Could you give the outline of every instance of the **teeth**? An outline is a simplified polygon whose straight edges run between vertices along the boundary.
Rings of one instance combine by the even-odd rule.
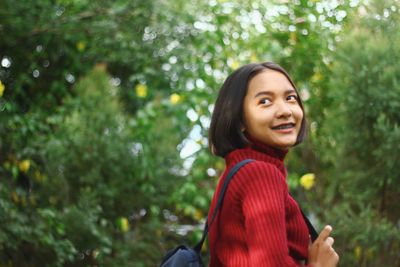
[[[286,125],[277,126],[279,127],[274,127],[274,129],[286,129],[294,127],[293,126],[293,124],[284,124]]]

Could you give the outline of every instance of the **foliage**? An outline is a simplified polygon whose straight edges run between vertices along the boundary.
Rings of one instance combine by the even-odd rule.
[[[400,92],[399,82],[400,78],[398,74],[400,70],[396,62],[400,59],[400,54],[396,47],[400,36],[394,29],[400,23],[399,4],[391,1],[383,3],[376,2],[368,6],[368,15],[355,18],[351,27],[346,32],[335,53],[336,59],[333,65],[333,75],[329,94],[334,99],[333,104],[336,108],[327,117],[331,122],[326,130],[333,133],[330,149],[335,158],[334,168],[328,172],[329,177],[336,177],[330,184],[331,189],[335,190],[333,202],[335,206],[332,212],[338,223],[338,236],[352,236],[350,242],[339,244],[342,248],[343,260],[353,265],[364,266],[379,266],[391,264],[396,267],[400,263],[397,251],[400,245],[398,222],[400,215],[395,199],[398,199],[399,171],[396,167],[400,159],[396,152],[399,148],[400,133],[399,129],[400,117],[398,111],[400,104],[398,96]],[[352,258],[352,252],[357,256]]]
[[[309,126],[309,139],[288,155],[289,185],[294,195],[310,214],[317,226],[333,223],[337,248],[343,266],[397,266],[399,245],[398,181],[399,107],[398,44],[399,2],[378,0],[367,3],[352,1],[190,1],[107,1],[62,0],[52,1],[18,1],[2,0],[0,12],[0,182],[0,266],[152,266],[157,264],[165,251],[179,242],[195,243],[199,237],[202,219],[206,216],[217,178],[224,169],[224,161],[209,154],[207,146],[207,132],[214,101],[223,79],[234,69],[247,62],[273,60],[284,66],[294,79],[304,100]]]

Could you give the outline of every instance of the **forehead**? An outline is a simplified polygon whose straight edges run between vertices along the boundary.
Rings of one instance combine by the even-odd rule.
[[[269,91],[273,92],[283,90],[294,89],[294,88],[286,76],[282,73],[274,70],[266,69],[257,74],[249,81],[248,88],[248,93],[257,92],[262,90]]]

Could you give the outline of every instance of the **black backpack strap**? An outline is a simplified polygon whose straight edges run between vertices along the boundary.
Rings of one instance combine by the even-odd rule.
[[[200,251],[205,240],[208,234],[208,230],[211,226],[214,220],[219,208],[222,204],[223,199],[229,183],[231,179],[232,179],[234,175],[241,167],[250,162],[255,161],[251,159],[246,159],[236,164],[229,172],[224,182],[223,186],[219,195],[217,203],[212,213],[211,217],[210,224],[208,224],[208,217],[207,217],[204,228],[203,233],[201,240],[197,243],[194,249],[197,253],[200,253]]]
[[[298,205],[300,210],[303,218],[305,222],[307,225],[308,230],[312,241],[313,242],[317,239],[318,235],[317,231],[315,229],[310,221],[304,213],[299,204]],[[292,198],[294,199],[293,195],[292,195],[289,193]]]
[[[300,207],[300,210],[304,219],[305,223],[306,222],[309,232],[312,242],[313,242],[317,239],[318,235],[317,231],[315,229],[307,217],[301,209]]]

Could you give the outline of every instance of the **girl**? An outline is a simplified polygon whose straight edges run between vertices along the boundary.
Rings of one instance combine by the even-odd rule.
[[[302,266],[305,261],[312,267],[328,267],[337,265],[339,257],[332,247],[334,240],[329,236],[332,229],[329,225],[325,227],[315,242],[311,245],[307,226],[297,203],[289,194],[286,179],[286,171],[283,161],[288,149],[302,141],[306,132],[306,124],[303,105],[293,82],[285,70],[276,64],[269,62],[257,64],[248,64],[233,72],[223,84],[216,102],[210,126],[209,139],[210,148],[214,155],[224,157],[226,164],[226,169],[219,181],[210,209],[213,210],[222,185],[228,171],[237,163],[245,159],[254,159],[238,171],[228,186],[223,203],[209,233],[210,255],[210,267],[225,266],[255,267]]]

